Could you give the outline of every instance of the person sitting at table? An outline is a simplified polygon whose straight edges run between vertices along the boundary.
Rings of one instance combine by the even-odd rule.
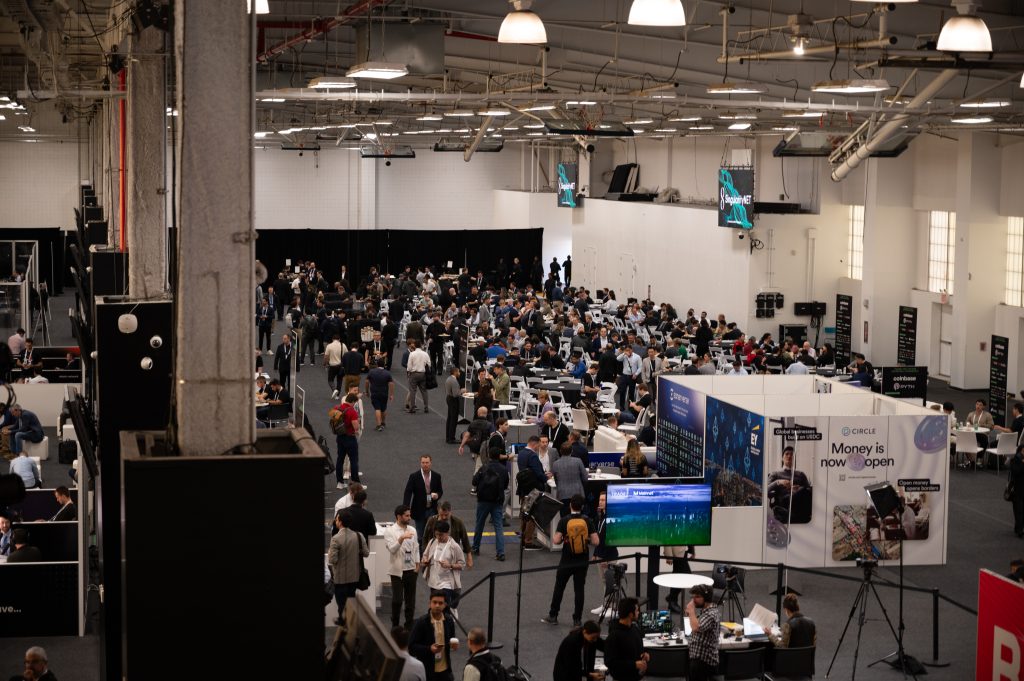
[[[54,491],[54,495],[57,502],[61,507],[50,519],[51,522],[65,521],[73,521],[77,519],[77,509],[71,497],[69,489],[65,486],[59,486]]]
[[[975,401],[975,409],[967,415],[966,420],[967,425],[976,429],[984,428],[988,429],[989,433],[978,433],[977,436],[978,445],[983,448],[989,447],[990,435],[995,427],[994,420],[991,412],[986,410],[986,401],[980,398]],[[972,467],[975,463],[975,459],[976,455],[972,452],[967,452]]]
[[[809,647],[816,646],[816,626],[813,620],[803,615],[796,594],[790,593],[783,598],[783,609],[788,621],[782,624],[781,630],[778,634],[773,630],[765,632],[775,647],[790,648]]]
[[[617,417],[613,414],[607,417],[604,425],[598,425],[596,430],[595,439],[595,447],[594,451],[613,451],[624,449],[627,442],[632,438],[618,430],[619,422]],[[603,446],[598,444],[603,442]]]
[[[587,371],[582,375],[582,382],[581,399],[588,402],[595,402],[601,390],[601,385],[598,379],[598,362],[593,362],[587,367]]]
[[[603,652],[605,648],[604,641],[600,636],[600,625],[592,620],[587,620],[579,627],[573,629],[560,643],[555,660],[552,681],[599,681],[604,678],[604,674],[595,670],[596,652],[599,650]]]
[[[635,439],[631,439],[627,444],[625,454],[620,461],[619,467],[623,478],[644,478],[649,477],[650,471],[646,456],[641,451],[639,442]]]
[[[537,367],[547,368],[555,370],[561,370],[565,368],[565,361],[559,356],[557,347],[553,345],[549,345],[537,363]]]
[[[537,417],[535,419],[531,419],[531,422],[544,423],[544,418],[546,413],[550,412],[554,413],[555,409],[554,405],[551,401],[548,391],[544,389],[539,389],[537,395],[538,404],[539,404]]]
[[[488,359],[494,359],[498,357],[507,354],[505,343],[499,339],[495,339],[487,348],[486,355]]]
[[[1024,429],[1024,403],[1019,402],[1015,402],[1012,407],[1012,420],[1009,427],[998,426],[994,426],[994,430],[1003,433],[1007,433],[1012,432],[1017,434],[1017,443],[1021,444],[1021,434]]]
[[[37,367],[30,368],[30,375],[26,378],[22,379],[19,381],[27,384],[46,384],[50,381],[41,373],[41,369]]]
[[[587,370],[587,366],[578,350],[574,351],[569,360],[566,366],[566,370],[575,380],[581,380]]]
[[[6,514],[10,512],[5,510],[0,516],[0,556],[8,556],[13,548],[13,543],[12,524],[10,519]]]
[[[3,429],[9,433],[11,451],[16,455],[22,453],[23,443],[27,441],[34,443],[42,442],[44,436],[43,429],[37,416],[31,411],[23,410],[19,404],[13,404],[10,410],[14,422],[10,427]]]
[[[857,352],[854,356],[854,360],[850,366],[852,373],[850,383],[857,383],[864,387],[872,387],[874,379],[874,372],[873,367],[863,354]]]
[[[834,349],[830,343],[824,343],[817,355],[816,362],[818,367],[835,366],[836,360]]]
[[[12,536],[12,540],[13,548],[7,558],[7,563],[18,563],[43,562],[43,556],[41,551],[28,543],[30,538],[28,530],[24,528],[13,529]]]
[[[257,403],[261,403],[265,402],[267,390],[268,390],[266,377],[261,375],[256,378],[255,393]]]
[[[621,412],[618,419],[623,423],[636,423],[637,419],[642,411],[650,406],[653,400],[646,383],[639,383],[636,388],[637,392],[635,401],[630,401],[627,409]]]

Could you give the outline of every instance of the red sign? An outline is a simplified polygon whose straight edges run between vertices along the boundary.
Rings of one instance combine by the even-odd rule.
[[[979,576],[979,595],[976,670],[976,681],[1024,681],[1024,585],[1012,581],[986,570],[981,570]]]

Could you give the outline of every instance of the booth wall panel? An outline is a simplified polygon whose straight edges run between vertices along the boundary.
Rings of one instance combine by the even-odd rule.
[[[745,376],[715,375],[713,378],[713,383],[712,390],[714,395],[761,395],[764,391],[764,376],[757,374]]]
[[[817,394],[788,394],[784,396],[767,395],[764,401],[764,415],[769,417],[776,416],[818,416],[822,397]]]
[[[712,543],[710,547],[697,551],[697,557],[711,557],[720,562],[742,561],[751,562],[761,562],[764,542],[764,507],[717,507],[712,509]],[[701,569],[709,569],[702,566]]]
[[[825,416],[841,416],[850,415],[862,416],[874,415],[874,404],[873,395],[869,392],[858,394],[845,394],[833,392],[828,398],[823,398],[820,402],[820,415]]]
[[[15,142],[0,142],[0,185],[3,189],[3,199],[0,203],[0,228],[17,227],[60,227],[66,231],[74,228],[74,207],[78,204],[80,183],[78,168],[79,145],[72,143],[48,143],[30,144]]]

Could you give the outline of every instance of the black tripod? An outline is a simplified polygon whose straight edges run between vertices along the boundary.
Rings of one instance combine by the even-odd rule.
[[[828,679],[855,613],[858,615],[856,644],[854,652],[850,681],[855,681],[857,664],[863,626],[867,620],[866,613],[869,592],[874,595],[889,628],[899,647],[899,651],[902,652],[902,642],[889,617],[882,601],[872,580],[877,561],[871,560],[858,559],[858,565],[864,570],[864,576],[851,608],[848,618],[825,676]],[[904,678],[906,678],[906,671],[904,667]]]
[[[520,638],[521,604],[525,546],[525,531],[520,537],[520,542],[517,581],[516,606],[516,624],[513,651],[514,657],[514,665],[508,669],[514,680],[527,681],[532,678],[530,674],[520,666],[519,657]],[[526,509],[521,509],[521,513],[526,520],[536,522],[533,516]]]
[[[728,578],[717,603],[720,608],[725,604],[725,609],[724,614],[728,617],[728,621],[743,623],[742,622],[744,615],[744,608],[740,601],[737,590],[734,585],[735,583],[735,578]]]
[[[610,611],[617,611],[618,603],[627,596],[624,588],[625,574],[625,564],[617,563],[613,563],[608,565],[605,571],[605,579],[606,585],[605,598],[601,610],[598,622],[602,624]]]

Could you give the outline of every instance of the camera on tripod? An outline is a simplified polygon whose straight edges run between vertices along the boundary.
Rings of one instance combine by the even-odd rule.
[[[608,566],[608,570],[610,570],[616,579],[620,579],[626,574],[627,570],[627,565],[624,563],[613,563]]]
[[[856,557],[856,565],[864,570],[866,576],[871,574],[874,569],[878,566],[878,562],[876,559],[872,559],[861,557]]]

